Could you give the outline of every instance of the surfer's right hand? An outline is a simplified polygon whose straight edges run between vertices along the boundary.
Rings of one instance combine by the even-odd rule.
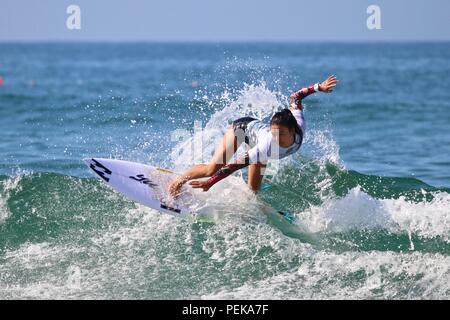
[[[209,181],[192,181],[189,183],[192,187],[193,188],[202,188],[204,192],[208,191],[211,186],[208,182]]]

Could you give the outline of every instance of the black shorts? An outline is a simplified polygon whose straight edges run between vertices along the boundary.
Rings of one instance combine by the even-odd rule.
[[[249,123],[257,119],[247,116],[248,117],[243,117],[235,120],[232,122],[232,126],[235,134],[236,136],[236,130],[238,129],[242,130],[245,134],[245,136],[244,140],[246,144],[249,144],[249,139],[246,133],[248,123]]]

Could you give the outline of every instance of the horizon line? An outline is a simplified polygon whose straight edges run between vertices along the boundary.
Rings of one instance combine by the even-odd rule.
[[[36,40],[26,39],[17,39],[15,40],[0,40],[0,44],[55,44],[60,43],[87,44],[91,44],[95,43],[100,44],[162,44],[325,44],[329,43],[342,44],[351,44],[402,43],[406,44],[417,43],[449,43],[450,39],[380,39],[372,40],[368,39],[360,40],[149,40],[141,40],[137,39],[133,40],[100,40],[80,39],[76,40],[60,39],[47,40],[41,39]]]

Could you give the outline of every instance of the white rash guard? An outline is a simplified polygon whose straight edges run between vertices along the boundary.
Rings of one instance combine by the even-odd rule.
[[[281,147],[274,141],[269,124],[265,124],[259,120],[254,120],[247,124],[247,134],[249,138],[249,144],[251,148],[248,153],[250,163],[265,163],[270,159],[281,159],[298,151],[302,142],[302,137],[298,134],[296,134],[295,141],[292,145],[286,148]],[[305,121],[303,111],[298,109],[290,109],[297,121],[297,123],[301,130],[304,138],[305,132]]]

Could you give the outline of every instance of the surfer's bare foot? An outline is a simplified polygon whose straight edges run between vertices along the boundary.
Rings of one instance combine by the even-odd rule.
[[[175,197],[178,195],[179,191],[181,188],[183,183],[181,182],[178,179],[174,181],[169,185],[168,190],[167,190],[170,196]]]
[[[180,190],[184,183],[185,183],[191,178],[187,176],[183,176],[185,177],[180,177],[175,180],[169,185],[168,189],[168,193],[174,198],[179,195]]]

